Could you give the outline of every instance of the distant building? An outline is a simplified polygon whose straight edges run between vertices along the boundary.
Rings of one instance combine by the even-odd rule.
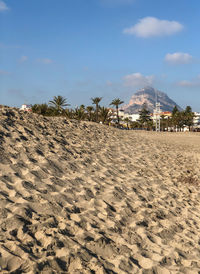
[[[161,110],[160,115],[161,118],[164,117],[162,118],[167,119],[171,117],[172,115],[173,114],[169,111],[166,111],[162,112]],[[156,119],[156,114],[154,113],[151,114],[151,118],[154,122]]]
[[[27,111],[32,111],[32,105],[23,104],[20,109],[20,110]]]
[[[121,110],[120,108],[119,112],[119,116],[121,119],[128,118],[129,118],[130,121],[134,122],[138,120],[139,118],[139,114],[132,114],[124,113],[124,110]]]
[[[163,113],[162,111],[160,115],[163,116],[165,116],[167,119],[167,117],[171,117],[172,116],[172,112],[168,111],[164,111]]]
[[[194,112],[195,116],[193,120],[194,126],[200,126],[200,112]]]

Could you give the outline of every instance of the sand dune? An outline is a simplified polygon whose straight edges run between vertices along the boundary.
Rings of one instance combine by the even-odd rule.
[[[3,107],[0,111],[0,273],[112,273],[156,273],[160,274],[175,273],[199,273],[200,267],[200,133],[163,133],[124,131],[88,122],[70,121],[64,118],[47,118],[29,113],[22,113],[17,110]]]

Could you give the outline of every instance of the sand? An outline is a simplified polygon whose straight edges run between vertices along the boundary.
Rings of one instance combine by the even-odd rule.
[[[200,133],[163,133],[120,130],[88,122],[70,121],[64,118],[48,118],[29,113],[24,113],[14,109],[3,107],[0,112],[0,273],[118,273],[156,273],[160,274],[175,273],[199,273],[200,267]]]

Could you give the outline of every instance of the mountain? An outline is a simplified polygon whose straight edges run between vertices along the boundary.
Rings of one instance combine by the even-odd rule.
[[[156,99],[157,97],[157,103],[158,101],[161,105],[161,110],[164,111],[172,111],[175,105],[179,110],[183,109],[175,103],[172,99],[170,99],[166,93],[159,91],[151,87],[145,87],[145,88],[138,90],[131,98],[128,104],[122,107],[125,113],[133,114],[139,112],[145,103],[147,107],[150,112],[152,112],[155,107]]]

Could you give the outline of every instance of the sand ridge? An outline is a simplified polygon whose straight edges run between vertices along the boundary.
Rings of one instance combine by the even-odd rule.
[[[198,273],[200,269],[200,223],[199,219],[200,205],[200,164],[199,134],[163,133],[124,131],[93,123],[72,121],[58,117],[44,117],[4,107],[0,111],[0,254],[0,268],[3,273],[142,273]]]

